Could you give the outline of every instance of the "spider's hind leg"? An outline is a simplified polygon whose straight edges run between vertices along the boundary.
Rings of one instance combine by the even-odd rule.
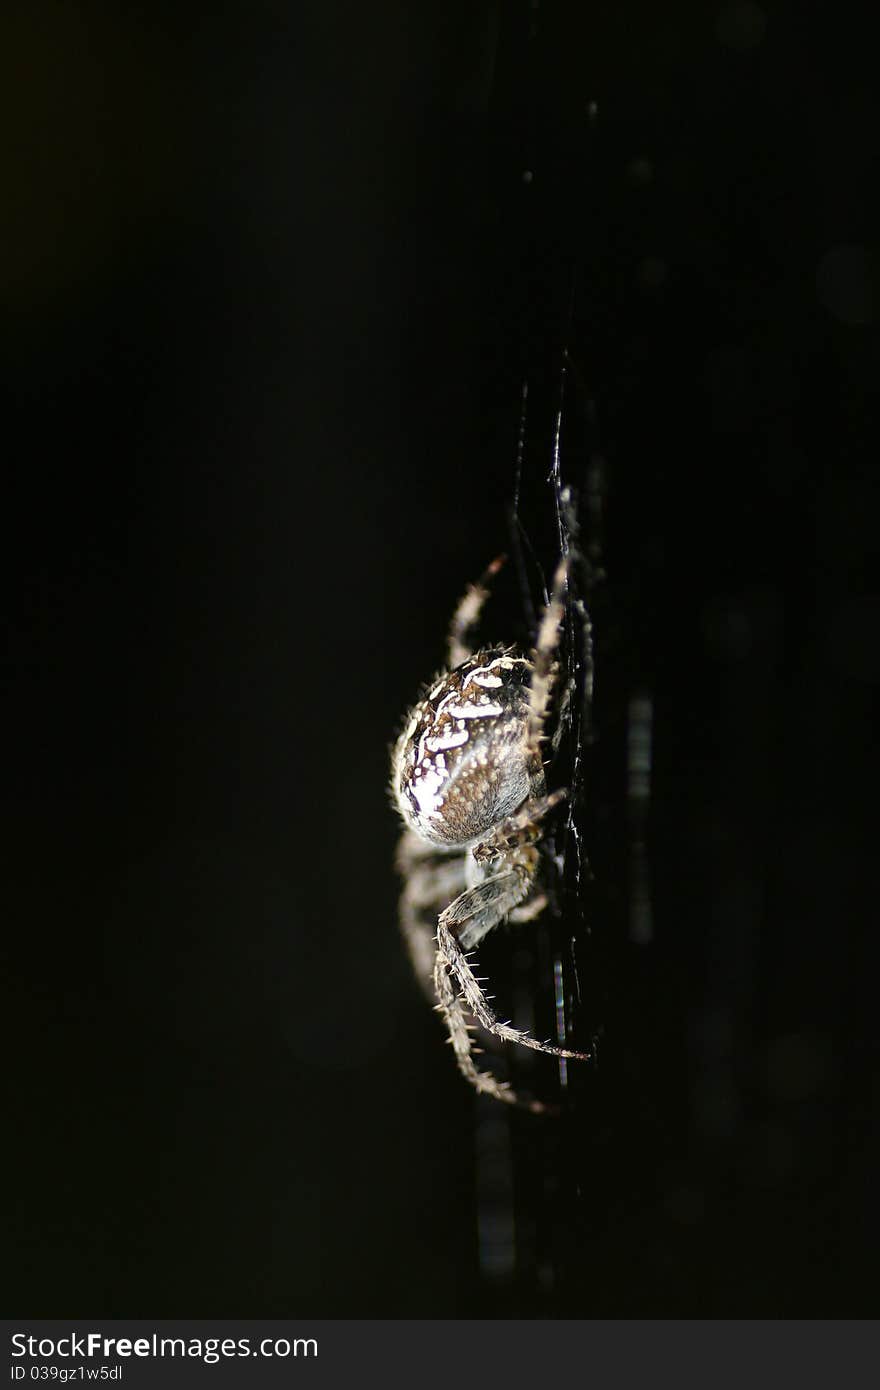
[[[438,1001],[437,1008],[444,1018],[459,1070],[468,1082],[480,1093],[489,1095],[500,1101],[514,1105],[523,1104],[508,1083],[500,1081],[493,1073],[479,1070],[474,1059],[477,1051],[471,1035],[474,1025],[470,1023],[461,998],[456,992],[453,981],[441,955],[437,954],[434,974],[435,988]],[[541,1112],[546,1108],[538,1102],[524,1103],[535,1112]]]
[[[438,978],[438,971],[445,968],[455,977],[468,1010],[482,1027],[506,1041],[516,1043],[529,1049],[557,1057],[584,1060],[589,1060],[591,1054],[557,1046],[537,1039],[505,1022],[499,1021],[482,990],[460,943],[453,931],[441,922],[437,934],[438,955],[435,967],[435,986]]]
[[[477,1069],[473,1059],[473,1046],[466,1023],[465,1010],[486,1030],[506,1041],[554,1056],[586,1060],[590,1055],[542,1042],[496,1017],[466,955],[502,920],[526,898],[535,880],[539,852],[527,843],[503,854],[503,869],[460,895],[440,916],[437,932],[437,955],[434,970],[434,983],[441,1011],[444,1015],[460,1071],[474,1087],[518,1104],[517,1097],[493,1077]],[[529,1108],[537,1110],[546,1108],[533,1101]]]
[[[396,867],[403,880],[399,904],[400,929],[415,976],[423,992],[433,1005],[434,1001],[434,961],[436,953],[436,925],[438,912],[466,887],[464,854],[442,854],[408,829],[399,840],[396,856]]]

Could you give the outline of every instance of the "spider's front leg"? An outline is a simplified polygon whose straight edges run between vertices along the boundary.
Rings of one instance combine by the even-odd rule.
[[[469,586],[465,594],[458,604],[450,625],[447,645],[449,669],[453,669],[463,663],[472,653],[471,635],[478,622],[484,605],[489,595],[492,581],[505,562],[505,556],[501,555],[492,561],[478,582]]]

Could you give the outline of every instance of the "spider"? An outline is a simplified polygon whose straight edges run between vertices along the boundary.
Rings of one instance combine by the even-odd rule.
[[[391,793],[405,826],[398,848],[397,866],[404,880],[401,902],[401,927],[416,975],[445,1021],[460,1072],[478,1092],[540,1113],[551,1108],[538,1101],[522,1101],[509,1084],[477,1066],[472,1035],[476,1024],[500,1039],[561,1058],[588,1060],[591,1055],[543,1042],[497,1018],[474,970],[470,954],[495,927],[506,920],[522,922],[536,918],[547,903],[536,882],[543,822],[568,794],[563,790],[547,793],[541,750],[557,675],[556,652],[568,578],[568,560],[559,563],[530,658],[510,646],[471,647],[470,637],[504,557],[497,558],[478,583],[470,585],[454,613],[448,637],[448,669],[438,675],[409,714],[392,753]]]

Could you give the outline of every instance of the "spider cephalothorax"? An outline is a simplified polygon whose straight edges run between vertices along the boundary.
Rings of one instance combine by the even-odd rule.
[[[519,1100],[509,1086],[475,1065],[470,1020],[502,1039],[560,1057],[584,1058],[590,1055],[542,1042],[496,1018],[466,956],[500,921],[534,918],[546,903],[537,884],[542,821],[565,796],[563,790],[547,794],[542,753],[544,731],[556,674],[554,662],[567,574],[565,561],[559,567],[531,658],[499,645],[472,652],[466,642],[488,594],[486,583],[502,562],[495,561],[480,584],[470,587],[454,615],[449,641],[449,670],[439,675],[409,715],[392,757],[392,793],[406,827],[398,853],[398,866],[404,877],[400,919],[416,972],[428,992],[433,988],[452,1040],[460,1070],[477,1090],[514,1104]]]

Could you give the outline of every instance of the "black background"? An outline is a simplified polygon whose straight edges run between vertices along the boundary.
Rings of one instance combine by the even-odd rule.
[[[876,243],[867,219],[874,163],[873,54],[865,24],[844,6],[542,3],[531,42],[528,5],[263,3],[234,6],[5,6],[2,43],[7,232],[0,273],[9,675],[2,833],[12,980],[8,1054],[12,1312],[33,1316],[857,1315],[875,1311],[873,1189],[878,1162],[869,712],[878,680],[875,517]],[[506,544],[523,361],[543,366],[573,274],[577,291],[569,347],[598,413],[608,479],[593,808],[606,996],[601,1073],[554,1151],[566,1177],[556,1212],[566,1238],[551,1282],[525,1260],[511,1285],[490,1288],[477,1275],[471,1100],[411,979],[397,937],[386,751],[404,707],[440,660],[448,611],[464,585]],[[628,940],[623,711],[635,690],[653,693],[656,750],[650,830],[655,936],[646,946]],[[518,1150],[547,1143],[515,1116]],[[563,463],[575,482],[585,466],[573,446]]]

